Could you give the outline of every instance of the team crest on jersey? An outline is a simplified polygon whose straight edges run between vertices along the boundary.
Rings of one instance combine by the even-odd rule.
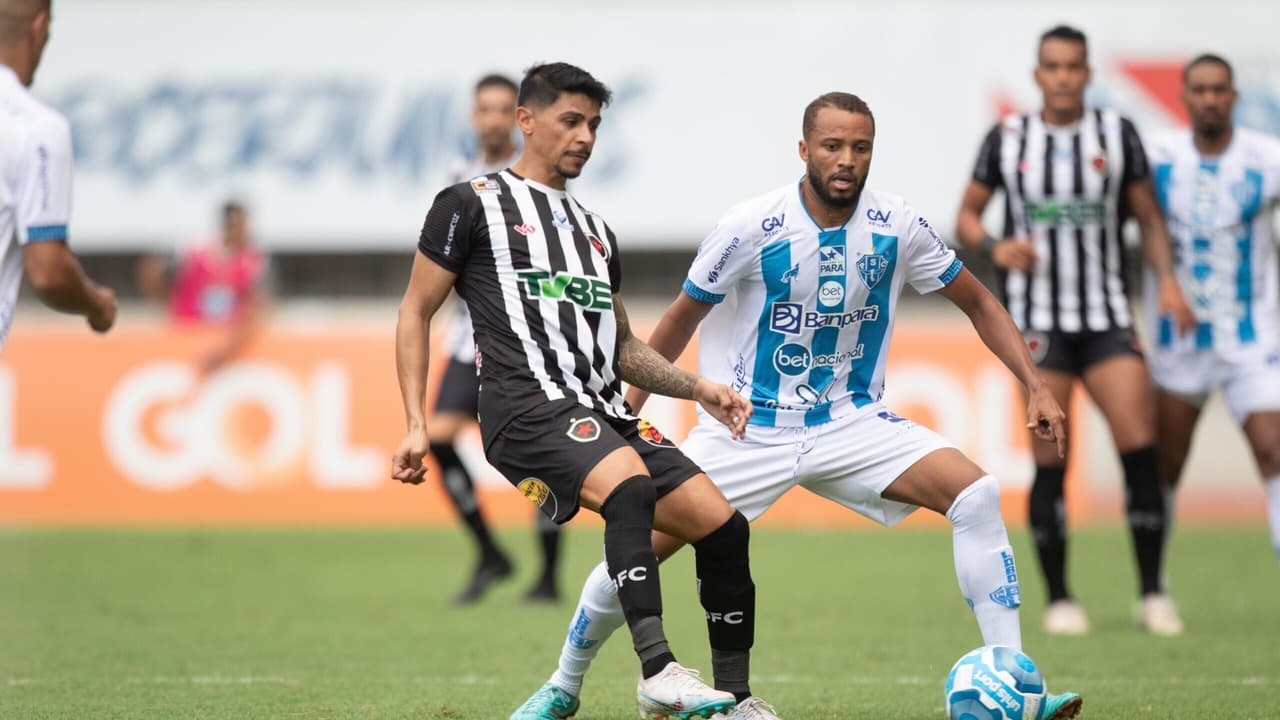
[[[1109,175],[1109,166],[1106,154],[1101,152],[1092,158],[1091,165],[1095,171],[1104,176]]]
[[[599,424],[594,418],[589,417],[581,419],[570,419],[570,424],[566,434],[571,440],[582,443],[587,443],[595,441],[599,437],[601,430]]]
[[[638,421],[637,430],[640,438],[649,444],[658,447],[672,447],[672,445],[658,429],[646,420],[642,419]]]
[[[609,252],[608,245],[601,240],[600,238],[593,234],[588,234],[587,238],[592,247],[596,250],[607,263],[610,257]]]
[[[490,194],[501,194],[501,188],[496,180],[485,177],[479,177],[469,181],[473,190],[477,195]]]
[[[1046,333],[1033,331],[1024,334],[1024,338],[1029,352],[1034,362],[1037,364],[1041,363],[1047,355],[1049,347],[1049,339]]]
[[[1234,201],[1242,208],[1259,208],[1260,188],[1258,184],[1245,180],[1232,185],[1230,191]],[[1248,219],[1253,220],[1252,216]]]
[[[889,268],[889,260],[886,255],[872,254],[867,254],[858,259],[856,265],[860,277],[868,289],[873,289],[883,278]]]

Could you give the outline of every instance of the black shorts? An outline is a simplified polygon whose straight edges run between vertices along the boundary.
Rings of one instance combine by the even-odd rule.
[[[646,420],[617,421],[568,399],[543,404],[510,420],[486,450],[486,458],[526,497],[557,523],[565,523],[577,513],[582,484],[591,470],[610,453],[622,447],[631,447],[639,454],[655,484],[658,499],[703,471]]]
[[[1142,359],[1143,355],[1134,330],[1130,328],[1114,328],[1106,331],[1077,333],[1028,331],[1022,333],[1032,358],[1039,367],[1079,377],[1090,367],[1113,357],[1129,355]]]
[[[480,382],[474,363],[451,359],[444,372],[438,388],[434,414],[455,413],[476,417],[478,409],[478,397]]]

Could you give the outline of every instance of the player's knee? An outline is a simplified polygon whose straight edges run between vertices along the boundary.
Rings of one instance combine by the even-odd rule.
[[[1003,523],[1000,509],[1001,493],[999,482],[992,475],[984,475],[962,490],[946,514],[947,518],[958,528],[994,521]]]
[[[1267,438],[1264,442],[1256,443],[1253,449],[1257,465],[1261,474],[1265,477],[1272,477],[1280,473],[1280,433],[1276,436]]]
[[[750,525],[745,516],[735,510],[724,524],[698,541],[694,542],[696,569],[699,577],[710,574],[749,568],[749,555]]]
[[[601,505],[600,513],[606,523],[606,533],[610,528],[619,529],[644,529],[647,542],[648,532],[652,527],[656,498],[656,490],[652,479],[645,475],[635,475],[625,480],[613,489]]]

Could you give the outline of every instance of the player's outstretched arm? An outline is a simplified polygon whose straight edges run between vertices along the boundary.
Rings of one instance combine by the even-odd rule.
[[[456,275],[419,252],[415,257],[410,280],[399,308],[396,330],[396,360],[398,380],[405,412],[407,429],[406,435],[393,457],[392,478],[414,485],[422,482],[426,469],[421,462],[429,447],[425,415],[425,398],[428,364],[430,322],[454,284]]]
[[[28,243],[23,246],[23,258],[26,275],[37,295],[46,306],[61,312],[84,315],[93,331],[106,333],[114,323],[117,309],[115,293],[110,288],[96,284],[86,276],[80,264],[65,242],[56,239]]]
[[[1158,309],[1161,314],[1172,317],[1180,333],[1190,332],[1196,325],[1196,319],[1181,290],[1174,268],[1171,244],[1151,179],[1128,183],[1125,189],[1126,197],[1130,210],[1140,225],[1144,258],[1157,276],[1159,287]]]
[[[648,345],[673,364],[684,351],[700,323],[715,305],[696,300],[682,290],[664,314],[649,339]],[[626,402],[638,413],[649,397],[649,393],[633,385],[626,394]]]
[[[1025,343],[1014,322],[1000,302],[966,269],[962,269],[951,283],[938,291],[968,315],[982,341],[1013,373],[1026,388],[1028,397],[1028,425],[1042,441],[1056,442],[1060,458],[1064,457],[1066,448],[1065,413],[1055,400],[1036,370]]]
[[[617,321],[619,364],[622,380],[645,391],[676,398],[695,400],[716,419],[729,427],[735,438],[742,438],[752,409],[747,401],[727,386],[713,382],[677,367],[652,347],[641,341],[632,332],[626,311],[619,295],[613,294],[613,304]]]

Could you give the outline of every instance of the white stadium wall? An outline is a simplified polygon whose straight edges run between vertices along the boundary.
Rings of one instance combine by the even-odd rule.
[[[86,252],[161,247],[209,227],[212,202],[231,192],[253,200],[264,240],[274,248],[350,251],[411,245],[450,159],[465,145],[470,85],[484,72],[516,74],[535,61],[561,59],[583,65],[613,87],[617,99],[606,115],[596,155],[575,190],[586,205],[606,215],[629,248],[692,248],[728,206],[800,176],[796,145],[803,105],[822,92],[838,89],[860,93],[878,116],[878,143],[871,183],[905,196],[947,231],[981,138],[1000,109],[1035,105],[1030,74],[1038,32],[1067,20],[1089,32],[1096,75],[1092,97],[1122,110],[1147,131],[1177,123],[1176,73],[1181,61],[1207,48],[1238,62],[1244,123],[1280,132],[1280,4],[1247,2],[1189,3],[1049,3],[641,2],[440,3],[387,0],[341,3],[294,0],[58,0],[51,47],[34,89],[73,119],[78,158],[73,238]]]

